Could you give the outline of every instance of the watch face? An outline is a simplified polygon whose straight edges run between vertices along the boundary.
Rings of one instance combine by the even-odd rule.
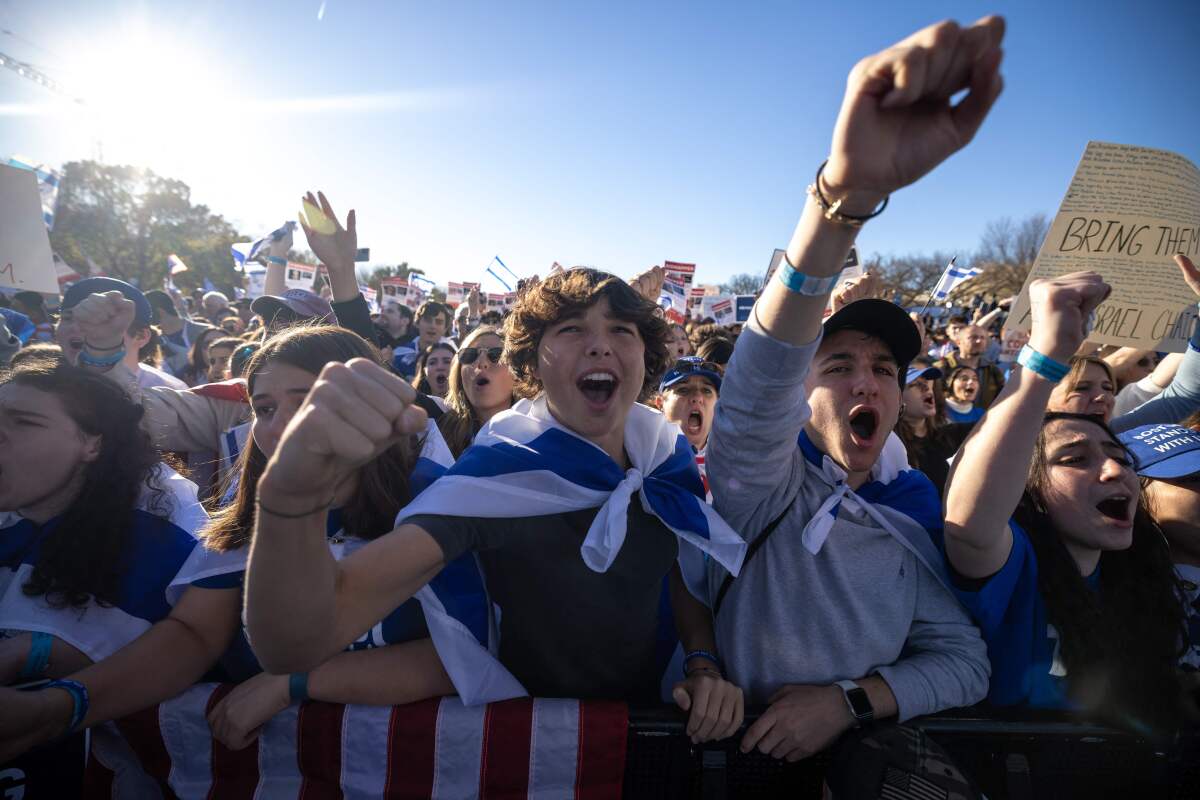
[[[873,716],[873,708],[869,700],[867,693],[860,686],[847,691],[846,695],[853,713],[856,718],[861,718]]]

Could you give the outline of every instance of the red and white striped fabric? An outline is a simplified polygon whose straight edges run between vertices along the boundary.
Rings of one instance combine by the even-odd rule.
[[[233,686],[202,683],[169,701],[116,723],[123,736],[95,735],[83,795],[88,798],[177,797],[182,799],[339,798],[615,798],[621,796],[626,750],[628,707],[619,702],[524,698],[467,708],[456,698],[435,699],[403,706],[385,707],[307,703],[286,709],[266,724],[257,740],[242,751],[231,751],[211,738],[205,715]]]

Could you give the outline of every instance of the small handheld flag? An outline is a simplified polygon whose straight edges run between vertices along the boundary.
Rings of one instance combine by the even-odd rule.
[[[957,286],[981,274],[982,270],[977,267],[969,267],[959,268],[955,266],[956,256],[951,259],[925,304],[922,313],[926,310],[931,302],[940,302],[946,299]]]

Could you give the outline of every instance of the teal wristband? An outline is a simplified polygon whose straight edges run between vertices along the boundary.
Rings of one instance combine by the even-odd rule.
[[[830,293],[839,280],[842,270],[832,276],[824,278],[810,276],[800,272],[790,265],[785,255],[781,260],[780,268],[777,273],[782,284],[790,291],[806,296],[820,296]]]
[[[1056,385],[1070,372],[1070,366],[1057,361],[1048,357],[1026,344],[1018,354],[1017,363]]]
[[[309,699],[308,690],[308,673],[292,673],[289,677],[288,683],[289,695],[290,702],[301,702]]]
[[[283,265],[287,265],[287,260],[284,258],[273,256],[268,256],[267,261],[272,264]]]
[[[79,362],[84,365],[93,367],[106,368],[114,366],[122,361],[126,354],[126,349],[122,348],[108,356],[98,357],[92,356],[85,350],[80,351],[78,358]]]
[[[39,631],[31,632],[31,646],[25,663],[18,677],[19,681],[26,681],[39,679],[43,677],[47,669],[54,638],[51,634]]]
[[[74,704],[72,717],[69,725],[63,735],[70,734],[81,724],[86,717],[90,704],[88,692],[85,686],[77,681],[64,679],[51,681],[42,688],[46,689],[57,688],[67,691],[71,696]]]

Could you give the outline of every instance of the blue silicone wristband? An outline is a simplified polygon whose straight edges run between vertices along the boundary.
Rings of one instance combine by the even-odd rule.
[[[842,271],[825,278],[810,276],[796,270],[788,261],[785,255],[782,259],[777,273],[781,282],[790,291],[807,296],[820,296],[830,293],[839,281]]]
[[[689,661],[694,658],[704,658],[717,665],[718,670],[722,669],[720,659],[716,654],[706,650],[699,649],[690,651],[684,655],[683,666],[684,675],[686,678],[688,674],[687,667]]]
[[[287,260],[284,258],[273,256],[268,256],[267,261],[272,264],[283,265],[287,265]]]
[[[1070,366],[1046,356],[1026,344],[1018,354],[1017,363],[1053,383],[1058,383],[1070,372]]]
[[[99,367],[111,367],[120,363],[127,353],[123,347],[109,356],[97,357],[92,356],[85,350],[80,351],[78,358],[80,363],[86,366]]]
[[[291,673],[288,681],[289,697],[292,702],[301,702],[309,699],[308,690],[308,673]]]
[[[31,632],[31,646],[25,663],[18,677],[19,680],[24,681],[39,679],[43,677],[47,669],[54,638],[51,634],[39,631]]]
[[[55,688],[63,689],[71,695],[74,705],[72,717],[65,734],[71,733],[82,723],[86,716],[90,705],[89,695],[85,686],[77,681],[66,679],[50,681],[42,688],[46,689]]]

